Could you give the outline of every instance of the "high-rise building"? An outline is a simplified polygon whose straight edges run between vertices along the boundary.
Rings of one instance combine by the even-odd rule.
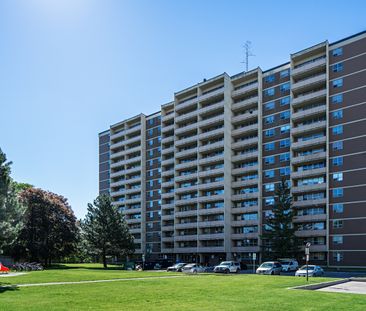
[[[147,258],[160,259],[166,258],[213,263],[223,259],[248,260],[252,253],[259,253],[261,249],[260,235],[266,229],[265,218],[271,214],[276,184],[284,178],[290,182],[298,227],[297,236],[311,243],[310,256],[312,262],[332,266],[366,267],[366,31],[333,43],[323,42],[291,55],[289,62],[265,71],[258,68],[232,76],[225,73],[175,93],[173,102],[162,105],[160,112],[147,116],[141,114],[113,125],[106,131],[99,134],[100,193],[110,193],[114,203],[121,209],[135,238],[136,254],[145,254]]]

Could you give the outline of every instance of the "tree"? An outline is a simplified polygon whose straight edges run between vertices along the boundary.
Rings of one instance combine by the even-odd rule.
[[[76,244],[78,230],[76,224],[76,218],[65,197],[41,189],[33,188],[29,188],[21,192],[20,197],[26,209],[24,215],[24,225],[20,233],[17,243],[17,255],[27,258],[32,261],[42,261],[46,266],[50,264],[52,259],[64,257],[72,253]]]
[[[18,197],[19,192],[17,186],[18,184],[12,180],[10,176],[11,170],[11,162],[7,162],[6,156],[0,148],[0,251],[8,250],[12,245],[16,239],[22,226],[22,218],[24,210],[19,202]]]
[[[129,229],[125,221],[123,216],[117,208],[112,205],[110,197],[104,194],[99,196],[94,200],[94,204],[88,204],[88,212],[81,224],[84,236],[90,245],[94,250],[102,259],[104,268],[107,268],[107,256],[111,255],[118,256],[126,256],[132,254],[134,250],[133,236],[130,234]]]
[[[290,194],[290,189],[287,184],[286,180],[282,180],[280,184],[277,187],[275,194],[275,203],[271,214],[265,218],[265,225],[264,232],[261,237],[262,238],[263,256],[265,258],[273,258],[296,257],[299,251],[298,246],[298,239],[295,234],[297,227],[293,222],[293,219],[295,215],[295,211],[292,207],[292,198]]]

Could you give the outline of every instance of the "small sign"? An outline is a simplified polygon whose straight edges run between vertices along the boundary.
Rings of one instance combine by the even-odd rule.
[[[256,256],[257,257],[255,252],[254,254],[253,252],[252,256],[253,260],[256,260]]]
[[[341,258],[340,253],[337,253],[337,262],[340,262],[341,260]]]
[[[308,263],[309,259],[309,254],[306,254],[306,260]]]
[[[305,255],[309,255],[310,251],[309,253],[309,248],[305,248]]]

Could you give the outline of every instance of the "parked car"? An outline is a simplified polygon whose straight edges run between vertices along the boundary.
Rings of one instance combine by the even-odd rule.
[[[291,271],[296,271],[299,267],[299,265],[297,261],[298,260],[286,258],[282,258],[277,260],[282,264],[282,271],[288,272]]]
[[[193,274],[205,272],[205,267],[199,264],[191,263],[192,264],[188,264],[183,267],[182,270],[183,273],[193,273]]]
[[[324,275],[324,271],[320,266],[312,265],[308,265],[308,276],[313,277],[319,276],[323,276]],[[296,271],[295,276],[306,276],[306,265],[305,265],[300,268],[300,269]]]
[[[258,274],[275,275],[280,275],[280,274],[282,270],[282,266],[280,262],[275,261],[271,261],[269,262],[265,262],[263,263],[257,268],[256,273]]]
[[[167,268],[167,272],[182,272],[182,268],[187,264],[185,263],[178,263],[174,265]]]
[[[221,262],[218,266],[215,266],[214,271],[216,273],[231,273],[229,272],[235,273],[239,273],[240,271],[240,263],[232,261],[223,261],[225,262]]]

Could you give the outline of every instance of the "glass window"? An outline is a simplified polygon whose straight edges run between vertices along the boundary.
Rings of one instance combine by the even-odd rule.
[[[267,197],[269,198],[265,198],[265,205],[268,206],[274,205],[275,202],[274,197]]]
[[[275,108],[275,102],[269,102],[265,104],[265,110],[270,110]]]
[[[333,180],[336,181],[343,181],[343,173],[341,172],[339,173],[334,173],[333,176]]]
[[[290,111],[283,111],[285,112],[281,112],[280,115],[281,120],[289,119],[290,117]]]
[[[332,66],[333,73],[334,72],[339,72],[343,70],[343,63],[339,63]]]
[[[272,74],[272,75],[267,76],[264,78],[266,83],[270,83],[275,81],[275,75]]]
[[[343,221],[341,220],[334,220],[333,223],[333,228],[343,228]]]
[[[281,129],[280,130],[281,134],[288,133],[290,132],[290,125],[284,125],[286,126],[281,126]]]
[[[343,197],[343,188],[335,188],[337,189],[333,189],[332,194],[333,192],[333,198],[336,198]]]
[[[341,78],[339,79],[333,80],[332,84],[333,86],[333,88],[338,88],[343,86],[343,79]]]
[[[270,129],[265,131],[265,136],[267,137],[271,137],[275,135],[275,129]]]
[[[333,207],[333,212],[336,213],[343,213],[344,209],[344,208],[343,204],[334,204]]]
[[[280,78],[285,78],[285,77],[289,76],[290,73],[290,69],[286,69],[280,72]]]
[[[343,101],[343,94],[340,94],[332,96],[332,103],[342,103]]]
[[[289,90],[290,88],[290,83],[288,82],[286,83],[285,83],[281,85],[280,86],[280,90],[281,92],[285,92]]]
[[[274,191],[275,187],[273,183],[269,184],[266,184],[265,187],[265,191],[267,192]]]
[[[285,154],[280,154],[280,162],[282,162],[289,161],[290,159],[290,153],[283,153]]]
[[[273,143],[270,143],[264,144],[264,148],[266,151],[270,151],[275,149],[275,143],[271,142]]]
[[[333,244],[343,244],[343,236],[337,235],[335,236],[333,236],[332,241],[333,239]]]
[[[285,140],[281,140],[280,143],[280,148],[282,148],[289,147],[290,145],[290,139],[283,139]]]
[[[284,168],[280,168],[280,176],[286,176],[290,175],[290,167],[282,167]]]
[[[332,112],[332,115],[333,119],[342,119],[343,117],[343,112],[342,110],[339,110]]]
[[[339,135],[343,133],[343,126],[341,125],[339,125],[332,128],[332,133],[335,135]]]
[[[275,93],[275,89],[273,88],[268,88],[270,89],[266,89],[264,92],[265,96],[273,96]]]
[[[281,106],[284,106],[290,104],[290,98],[291,97],[287,96],[283,98],[281,98],[280,103]]]
[[[275,175],[275,171],[273,170],[269,170],[264,172],[266,178],[273,178]]]
[[[342,150],[343,148],[343,143],[342,141],[339,141],[335,142],[332,144],[333,150]]]
[[[334,166],[342,166],[343,164],[343,157],[335,157],[337,158],[333,158],[332,162]]]
[[[335,48],[337,49],[332,50],[332,55],[335,56],[339,56],[343,55],[343,48],[341,47],[339,48]]]
[[[271,157],[266,157],[265,160],[265,164],[274,164],[275,163],[275,159],[274,156],[269,156]]]
[[[269,124],[274,122],[274,116],[273,115],[271,116],[265,117],[265,124]]]

